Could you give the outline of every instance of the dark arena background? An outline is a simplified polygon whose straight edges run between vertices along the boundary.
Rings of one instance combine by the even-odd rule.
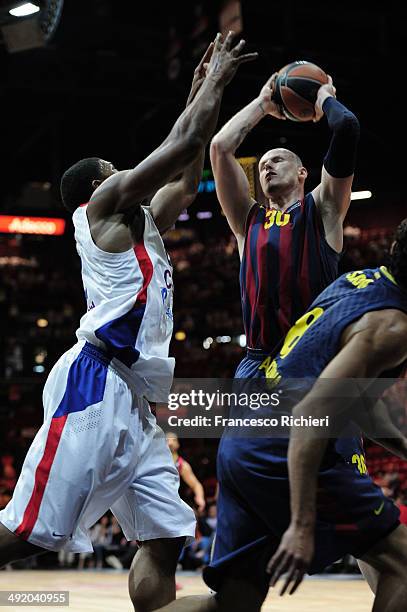
[[[9,502],[28,449],[43,420],[42,389],[48,373],[61,354],[75,343],[75,332],[85,308],[79,257],[76,252],[71,219],[60,200],[59,183],[64,170],[80,158],[97,156],[110,161],[119,169],[133,167],[162,142],[185,105],[194,69],[216,32],[232,29],[247,41],[247,52],[259,51],[259,60],[243,65],[225,92],[217,128],[255,97],[271,74],[291,61],[304,59],[316,63],[332,76],[339,98],[360,120],[361,132],[351,206],[345,222],[345,242],[340,272],[384,264],[396,225],[406,216],[402,47],[406,24],[400,3],[317,2],[207,1],[143,3],[126,0],[66,0],[47,35],[29,26],[29,17],[10,19],[9,9],[24,2],[1,1],[0,92],[1,108],[0,257],[0,510]],[[208,153],[196,201],[163,238],[174,267],[174,333],[169,353],[175,357],[177,378],[231,378],[245,351],[239,287],[239,259],[235,240],[218,203]],[[71,610],[131,610],[126,581],[136,542],[127,543],[110,512],[93,529],[95,553],[87,555],[50,553],[6,567],[0,574],[0,590],[69,590]],[[306,187],[309,192],[319,181],[321,166],[330,138],[325,117],[318,124],[282,121],[269,117],[252,130],[237,153],[251,181],[254,196],[258,194],[257,162],[265,151],[277,147],[288,147],[299,155],[309,171]],[[179,595],[208,592],[199,575],[208,560],[216,522],[216,456],[218,439],[182,439],[180,450],[204,488],[206,510],[198,513],[198,541],[179,559]],[[373,599],[353,557],[345,557],[320,576],[307,579],[295,597],[278,600],[270,594],[263,610],[317,610],[367,612]],[[407,522],[407,463],[367,442],[367,466],[376,483],[399,505]],[[194,506],[194,492],[184,482],[181,495]]]

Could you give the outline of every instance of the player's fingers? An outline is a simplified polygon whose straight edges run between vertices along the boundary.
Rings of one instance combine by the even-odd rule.
[[[250,53],[242,55],[234,59],[236,60],[239,65],[242,63],[249,62],[257,59],[259,54],[256,52],[252,53]]]
[[[266,83],[265,86],[269,87],[272,91],[272,92],[274,91],[275,83],[278,73],[276,72],[277,73],[273,73]]]
[[[297,571],[295,581],[290,591],[289,590],[289,595],[291,595],[296,591],[298,587],[301,583],[304,577],[305,573],[305,568],[300,568],[302,569],[297,569]]]
[[[214,47],[214,42],[211,42],[205,52],[198,66],[198,70],[199,69],[205,68],[205,64],[207,65],[211,57]]]
[[[267,573],[270,574],[270,582],[271,582],[274,572],[280,561],[283,553],[278,549],[268,563],[266,570]]]
[[[235,34],[234,32],[230,30],[227,35],[225,40],[224,45],[225,50],[229,51],[231,48],[232,42]]]
[[[281,559],[279,564],[277,566],[270,581],[270,586],[274,587],[277,581],[280,577],[286,570],[289,564],[290,560],[290,556],[286,553],[284,552]]]
[[[244,47],[246,43],[247,42],[243,39],[239,41],[239,42],[232,50],[232,55],[237,56],[238,56]]]
[[[218,32],[215,39],[214,44],[212,56],[216,53],[218,53],[220,50],[222,46],[223,40],[222,34]]]
[[[285,580],[284,578],[284,583],[280,591],[280,596],[283,596],[289,586],[291,582],[294,578],[296,574],[297,569],[295,565],[292,565],[287,574]]]
[[[286,571],[286,577],[284,581],[284,584],[280,592],[281,597],[285,593],[291,582],[295,582],[298,577],[298,573],[301,572],[304,565],[302,558],[297,557],[293,556],[290,562]]]

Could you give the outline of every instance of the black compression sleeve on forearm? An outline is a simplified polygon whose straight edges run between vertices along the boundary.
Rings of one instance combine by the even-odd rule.
[[[328,151],[324,159],[324,167],[330,175],[336,178],[344,178],[353,174],[355,169],[356,161],[356,155],[360,132],[359,122],[355,115],[333,97],[328,97],[322,105],[322,109],[327,118],[328,124],[333,133]]]

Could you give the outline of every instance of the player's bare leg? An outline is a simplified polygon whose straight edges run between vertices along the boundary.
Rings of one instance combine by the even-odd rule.
[[[159,539],[146,541],[142,543],[133,560],[129,575],[129,591],[135,612],[149,612],[166,605],[176,598],[175,574],[177,563],[186,538],[177,538]]]
[[[46,552],[43,548],[31,544],[27,542],[20,537],[17,536],[0,523],[0,568],[7,564],[38,554]]]
[[[267,594],[267,591],[261,592],[260,588],[251,582],[235,578],[229,578],[225,580],[221,590],[215,597],[210,595],[185,597],[172,602],[168,605],[154,612],[231,612],[259,612]]]
[[[376,570],[379,574],[373,612],[401,612],[406,609],[407,591],[407,527],[401,525],[373,547],[362,559]]]
[[[360,569],[370,588],[375,595],[377,591],[378,580],[381,574],[371,566],[371,565],[364,561],[358,560],[358,564]]]

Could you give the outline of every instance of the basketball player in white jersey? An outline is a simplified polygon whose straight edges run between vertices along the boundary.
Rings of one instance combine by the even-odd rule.
[[[160,234],[173,225],[182,209],[195,198],[189,182],[198,165],[201,172],[202,153],[215,128],[224,87],[233,77],[240,64],[255,58],[257,54],[242,55],[243,40],[232,49],[233,35],[230,31],[224,42],[220,34],[195,73],[194,87],[204,71],[206,75],[198,92],[191,91],[193,99],[179,118],[164,143],[132,170],[118,172],[111,163],[95,158],[80,161],[65,173],[60,184],[63,202],[72,211],[77,248],[80,258],[88,311],[80,321],[77,344],[60,358],[49,375],[43,391],[44,421],[29,450],[11,501],[0,514],[0,566],[47,550],[81,552],[93,551],[87,530],[111,507],[127,538],[143,542],[133,564],[130,579],[130,593],[136,612],[145,612],[160,607],[175,598],[175,567],[185,538],[195,536],[195,518],[192,511],[178,496],[179,477],[163,434],[156,424],[149,403],[168,399],[175,361],[167,356],[172,330],[172,269]],[[150,206],[142,206],[141,202],[152,195]]]

